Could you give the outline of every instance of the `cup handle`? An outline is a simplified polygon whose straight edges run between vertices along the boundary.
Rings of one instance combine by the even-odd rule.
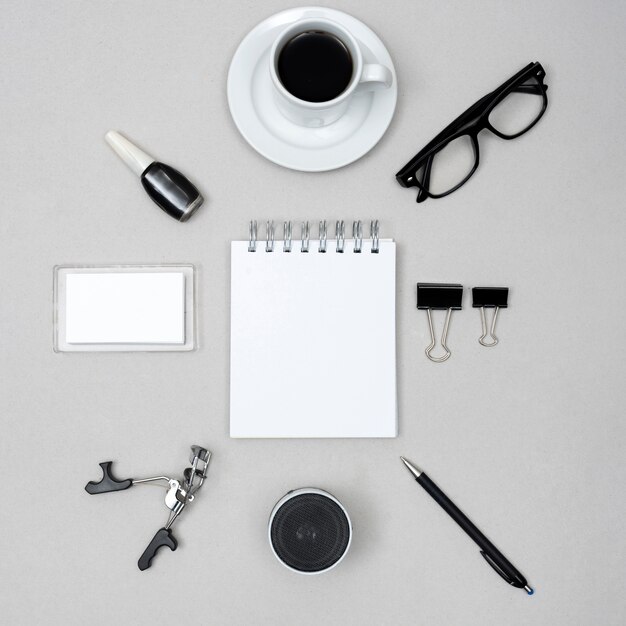
[[[362,72],[357,89],[359,91],[369,91],[387,89],[393,84],[393,76],[390,70],[385,66],[378,64],[364,64]]]

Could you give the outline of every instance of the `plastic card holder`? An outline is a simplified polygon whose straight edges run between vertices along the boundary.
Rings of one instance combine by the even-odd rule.
[[[195,349],[195,269],[193,265],[172,264],[166,265],[68,266],[55,266],[54,271],[54,351],[59,352],[124,351],[189,351]]]

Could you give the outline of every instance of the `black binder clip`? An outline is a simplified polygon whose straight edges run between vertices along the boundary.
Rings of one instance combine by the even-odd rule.
[[[171,526],[185,507],[195,499],[195,495],[202,485],[206,477],[211,453],[204,448],[194,445],[191,449],[190,460],[191,466],[184,470],[182,481],[163,476],[158,476],[141,479],[129,479],[119,480],[114,477],[111,470],[112,461],[100,463],[103,473],[101,481],[89,481],[84,489],[92,495],[114,491],[119,491],[127,489],[135,485],[161,481],[165,481],[167,490],[165,497],[165,504],[170,510],[168,522],[163,528],[159,529],[138,561],[138,568],[143,571],[151,566],[151,561],[160,547],[168,547],[172,551],[176,550],[178,544],[171,530]]]
[[[482,330],[482,334],[478,341],[482,345],[486,347],[492,347],[498,344],[498,339],[495,333],[497,318],[500,308],[507,308],[508,304],[508,293],[509,289],[505,287],[472,287],[473,308],[480,308]],[[494,312],[489,332],[487,327],[485,308],[494,308]],[[488,336],[492,337],[490,341],[484,341]]]
[[[462,306],[463,286],[458,284],[417,283],[417,308],[422,309],[427,311],[431,342],[425,351],[427,357],[434,362],[441,362],[445,361],[450,357],[451,353],[447,346],[447,339],[452,311],[453,309],[460,310]],[[446,314],[443,331],[440,342],[441,346],[445,351],[445,354],[439,357],[431,356],[436,343],[431,310],[447,310]]]

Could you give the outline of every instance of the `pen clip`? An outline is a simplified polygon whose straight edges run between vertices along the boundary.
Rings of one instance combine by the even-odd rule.
[[[487,562],[506,582],[511,585],[516,586],[514,581],[506,575],[504,571],[498,566],[488,554],[481,550],[480,552]]]

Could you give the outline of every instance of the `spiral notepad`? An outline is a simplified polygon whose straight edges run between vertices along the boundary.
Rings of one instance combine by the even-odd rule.
[[[324,222],[320,222],[317,240],[311,237],[309,224],[304,222],[296,238],[289,222],[284,223],[281,237],[275,237],[273,223],[267,222],[264,237],[257,237],[257,223],[251,222],[249,240],[231,243],[231,342],[230,437],[395,437],[397,432],[395,329],[395,241],[378,238],[378,222],[372,222],[367,238],[360,222],[353,223],[351,238],[346,237],[344,223],[338,221],[331,236]]]

